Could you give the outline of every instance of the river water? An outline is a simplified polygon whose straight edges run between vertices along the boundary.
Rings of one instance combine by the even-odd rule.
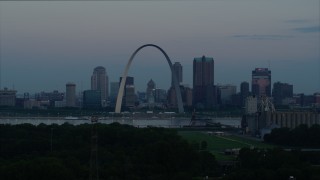
[[[121,124],[125,124],[130,125],[137,127],[144,127],[151,126],[155,127],[176,128],[181,128],[184,126],[189,126],[192,122],[188,119],[180,119],[176,118],[166,119],[129,119],[122,118],[114,119],[111,118],[107,119],[100,119],[98,123],[109,124],[116,122]],[[78,125],[87,123],[91,123],[91,121],[87,119],[75,119],[69,120],[71,119],[57,118],[31,118],[25,117],[13,118],[15,117],[6,118],[2,117],[0,120],[0,124],[9,124],[13,125],[20,124],[25,124],[25,123],[29,124],[38,125],[42,123],[48,125],[52,124],[56,124],[60,125],[66,123],[74,125]],[[204,126],[207,122],[214,123],[219,123],[225,125],[236,127],[240,127],[241,118],[213,118],[210,120],[199,120],[195,121],[194,126]]]

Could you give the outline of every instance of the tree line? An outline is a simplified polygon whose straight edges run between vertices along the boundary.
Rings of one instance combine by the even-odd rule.
[[[320,125],[316,124],[310,127],[304,124],[301,125],[293,129],[285,128],[276,128],[272,130],[270,134],[266,134],[264,137],[264,141],[268,143],[273,143],[279,145],[295,147],[310,148],[320,148]]]
[[[98,167],[99,179],[191,179],[195,177],[215,176],[219,176],[219,167],[213,155],[208,152],[195,150],[192,145],[189,144],[179,136],[175,130],[160,128],[145,128],[141,129],[126,125],[122,125],[115,123],[110,125],[98,124],[95,125],[89,124],[74,126],[69,124],[57,125],[46,125],[42,124],[35,126],[29,124],[15,125],[0,125],[0,169],[1,179],[8,179],[12,180],[17,179],[44,179],[48,180],[53,179],[88,179],[92,170],[90,167],[90,160],[92,144],[92,132],[95,127],[98,137],[97,161]]]
[[[280,149],[241,149],[235,165],[229,166],[221,165],[210,152],[206,151],[206,142],[198,146],[190,144],[179,136],[176,130],[150,127],[146,128],[137,128],[127,125],[121,125],[117,123],[108,125],[102,124],[84,124],[75,126],[66,123],[62,125],[49,125],[41,124],[37,126],[28,124],[14,125],[0,125],[0,179],[5,180],[35,180],[58,180],[89,179],[93,171],[97,171],[101,180],[106,179],[150,179],[159,180],[166,179],[170,180],[181,179],[185,180],[192,179],[201,179],[205,177],[218,177],[222,179],[287,179],[291,176],[301,179],[320,179],[320,152],[287,151]],[[90,162],[92,149],[95,145],[93,139],[97,133],[97,169],[92,169]]]
[[[242,148],[238,157],[238,163],[236,167],[223,179],[228,180],[272,180],[294,180],[298,179],[311,180],[320,179],[320,152],[303,152],[298,150],[288,151],[279,148],[269,149],[256,149]]]

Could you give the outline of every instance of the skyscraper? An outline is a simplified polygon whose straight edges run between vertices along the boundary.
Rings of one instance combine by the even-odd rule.
[[[155,89],[152,91],[154,98],[154,102],[157,103],[163,103],[163,104],[167,102],[167,91],[163,89]]]
[[[250,92],[249,87],[249,83],[247,82],[242,82],[240,85],[240,92],[242,96],[247,97],[249,94],[249,90]]]
[[[105,68],[101,66],[99,66],[94,69],[93,74],[91,78],[91,90],[99,90],[101,93],[101,101],[102,103],[107,101],[109,92],[108,89],[108,76],[107,76]]]
[[[112,103],[115,102],[116,102],[117,97],[119,88],[119,82],[111,82],[110,85],[110,95],[109,97],[111,98],[109,98]]]
[[[180,62],[175,62],[173,65],[173,73],[176,75],[178,83],[181,84],[183,80],[183,73],[182,64],[181,66]],[[172,75],[171,87],[172,86],[174,87],[173,81],[174,82],[173,78],[173,74]]]
[[[277,82],[273,84],[273,89],[272,94],[275,106],[276,105],[280,105],[284,104],[281,102],[286,98],[292,98],[293,96],[293,85],[292,85],[285,83]]]
[[[75,107],[76,105],[76,85],[73,83],[67,83],[66,86],[66,106],[69,107]]]
[[[124,101],[125,99],[124,105],[127,107],[131,107],[135,106],[136,99],[135,90],[135,86],[133,85],[126,85],[125,90],[126,94],[125,92],[125,96]]]
[[[196,106],[205,108],[209,108],[216,104],[216,89],[214,86],[214,59],[211,57],[207,57],[203,56],[199,58],[194,58],[193,63],[193,105]]]
[[[220,104],[227,105],[227,104],[230,105],[232,104],[232,96],[236,94],[237,90],[236,91],[236,86],[232,85],[217,85],[219,101],[222,103]]]
[[[147,98],[146,96],[147,102],[154,101],[153,97],[154,99],[152,92],[156,87],[156,85],[152,79],[148,82],[147,86],[146,93]]]
[[[135,104],[136,99],[135,90],[134,81],[134,77],[127,76],[126,78],[125,89],[124,88],[123,102],[122,104],[127,107],[133,107]],[[119,85],[119,87],[122,80],[122,77],[120,77]]]
[[[258,96],[258,97],[262,96],[266,96],[270,97],[271,95],[271,71],[266,68],[257,68],[253,71],[252,72],[252,94]]]
[[[91,109],[101,108],[101,92],[98,90],[85,90],[83,93],[83,108],[93,108]]]
[[[180,85],[180,89],[182,98],[183,105],[186,106],[192,106],[192,89],[190,88],[186,85]],[[176,94],[175,88],[172,85],[170,89],[169,89],[167,94],[168,104],[169,107],[174,107],[175,109],[178,105]]]
[[[126,80],[125,86],[130,85],[134,85],[134,77],[128,76],[127,75]],[[120,86],[121,80],[122,82],[122,77],[120,77],[119,84],[118,86]]]
[[[241,105],[245,105],[245,101],[246,99],[249,95],[250,90],[249,89],[249,83],[247,82],[242,82],[240,85],[240,93]]]

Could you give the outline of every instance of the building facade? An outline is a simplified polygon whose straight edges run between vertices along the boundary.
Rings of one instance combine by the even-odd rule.
[[[96,90],[100,91],[101,95],[101,104],[105,105],[107,100],[108,100],[109,90],[109,82],[105,67],[99,66],[95,68],[94,69],[93,74],[91,77],[91,90]]]
[[[249,84],[248,82],[242,82],[240,85],[240,93],[241,105],[243,106],[245,103],[246,98],[248,97],[250,93]]]
[[[286,103],[282,102],[287,98],[293,98],[293,85],[292,85],[285,83],[277,82],[273,84],[273,89],[272,93],[273,101],[275,105],[283,105]]]
[[[57,90],[52,91],[54,92],[46,92],[36,93],[35,96],[35,100],[42,102],[48,102],[49,105],[47,106],[54,107],[56,101],[64,101],[65,99],[65,93],[60,92]]]
[[[232,103],[232,99],[233,95],[235,95],[237,91],[236,86],[232,85],[219,85],[217,86],[218,90],[218,96],[221,103],[221,104],[226,105],[231,105]]]
[[[101,92],[98,90],[87,90],[83,92],[83,108],[94,109],[100,108],[102,107],[101,100]]]
[[[216,104],[216,100],[217,92],[216,88],[214,85],[214,59],[211,57],[207,57],[203,56],[199,58],[194,58],[193,63],[193,104],[195,107],[202,108],[211,108]]]
[[[182,101],[184,106],[191,107],[192,105],[192,89],[190,88],[186,85],[180,85],[181,95],[182,97]],[[178,106],[177,99],[176,95],[175,88],[171,86],[171,87],[168,91],[167,97],[168,99],[168,106],[171,107],[176,108]]]
[[[301,94],[293,94],[293,96],[294,104],[298,106],[305,107],[310,107],[314,105],[315,104],[315,100],[316,100],[314,95],[306,95],[303,93],[299,93]]]
[[[302,112],[289,111],[285,112],[264,112],[254,115],[245,115],[243,121],[246,121],[242,124],[246,125],[242,128],[246,128],[246,132],[248,133],[255,134],[260,134],[262,139],[265,134],[266,134],[270,133],[273,128],[288,128],[293,129],[303,124],[307,125],[309,127],[316,124],[320,125],[320,114],[316,112],[302,111]]]
[[[123,102],[122,104],[127,107],[133,107],[135,105],[136,99],[135,90],[134,81],[134,77],[127,76],[126,79],[125,87],[124,89]],[[119,87],[122,80],[122,77],[120,77],[119,85],[118,85]]]
[[[181,64],[179,63],[181,62],[175,62],[173,65],[173,72],[176,75],[177,79],[179,86],[183,81],[183,69]],[[172,75],[171,86],[174,86],[173,81],[174,83],[173,78],[173,74]]]
[[[119,82],[111,82],[110,85],[110,92],[109,99],[111,103],[111,104],[115,104],[117,97],[119,89]]]
[[[316,93],[314,93],[315,104],[318,106],[320,106],[320,92]]]
[[[66,86],[66,106],[69,107],[76,107],[76,84],[72,83],[67,83]],[[57,107],[56,104],[55,107]]]
[[[57,101],[63,101],[64,99],[64,93],[57,91],[59,90],[55,90],[52,92],[46,92],[36,93],[35,95],[35,99],[38,101],[48,101],[52,102]]]
[[[152,79],[147,83],[146,96],[147,103],[154,103],[154,99],[152,91],[155,89],[156,89],[156,85],[154,81]]]
[[[255,114],[257,112],[258,106],[257,108],[257,103],[258,101],[256,96],[249,96],[246,98],[245,105],[245,113],[250,115],[251,114]]]
[[[135,105],[136,100],[135,87],[134,85],[126,85],[125,90],[124,105],[127,107],[134,107]]]
[[[252,71],[252,94],[257,96],[259,97],[264,96],[271,97],[271,71],[266,68],[256,68],[256,69]]]
[[[155,103],[159,103],[163,104],[167,103],[167,91],[163,89],[154,89],[153,92],[154,99]]]
[[[248,96],[250,91],[249,87],[249,83],[245,81],[241,83],[240,86],[240,93],[245,97],[247,97]]]
[[[16,100],[16,95],[17,91],[13,90],[10,90],[6,88],[2,89],[4,90],[0,90],[0,106],[8,106],[12,107],[15,106]]]

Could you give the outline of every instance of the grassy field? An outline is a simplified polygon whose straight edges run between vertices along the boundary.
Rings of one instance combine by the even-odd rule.
[[[191,143],[197,143],[201,144],[202,140],[207,142],[207,150],[214,154],[218,161],[219,160],[231,160],[235,157],[226,155],[223,153],[225,149],[241,148],[246,147],[268,148],[271,148],[275,146],[273,146],[262,142],[244,138],[235,136],[233,135],[217,136],[213,135],[209,135],[205,132],[195,131],[178,131],[179,135],[181,136]]]

